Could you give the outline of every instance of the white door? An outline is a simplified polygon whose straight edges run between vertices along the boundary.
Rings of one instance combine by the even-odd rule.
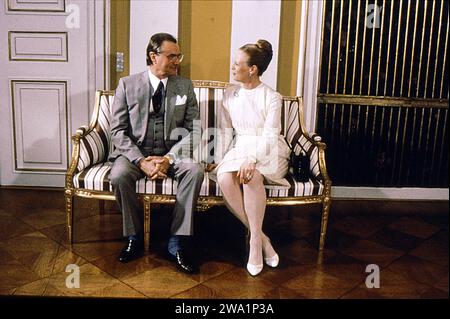
[[[103,43],[105,8],[103,0],[90,1],[82,0],[1,0],[0,11],[0,179],[0,185],[60,187],[64,187],[64,174],[69,164],[71,148],[70,136],[79,126],[88,124],[92,110],[95,90],[105,88],[105,44]]]

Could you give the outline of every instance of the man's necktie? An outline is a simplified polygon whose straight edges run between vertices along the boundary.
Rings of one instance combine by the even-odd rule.
[[[158,113],[160,110],[162,105],[163,95],[164,86],[162,81],[160,81],[158,86],[152,97],[153,108],[155,113]]]

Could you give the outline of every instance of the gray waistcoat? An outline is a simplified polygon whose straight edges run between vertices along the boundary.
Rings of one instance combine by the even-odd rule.
[[[144,156],[148,156],[153,155],[160,156],[165,155],[168,151],[165,145],[164,136],[164,121],[165,103],[161,103],[163,104],[158,114],[153,111],[149,114],[146,136],[141,147],[141,150]]]

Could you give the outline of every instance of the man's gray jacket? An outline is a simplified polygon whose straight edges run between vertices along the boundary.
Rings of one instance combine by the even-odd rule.
[[[153,90],[152,91],[147,71],[131,75],[120,79],[119,84],[116,90],[111,112],[111,136],[115,149],[108,159],[112,161],[120,155],[125,156],[131,163],[142,157],[141,146],[144,141],[148,123],[150,101]],[[199,110],[197,100],[190,80],[177,76],[168,77],[165,102],[164,127],[164,140],[170,156],[176,161],[186,157],[191,157],[193,150],[200,140],[201,130],[199,119]]]

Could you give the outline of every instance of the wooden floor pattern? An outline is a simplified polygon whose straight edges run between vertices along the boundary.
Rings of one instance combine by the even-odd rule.
[[[262,298],[280,299],[329,298],[361,299],[372,298],[448,298],[448,270],[449,242],[447,202],[406,202],[334,201],[332,205],[325,251],[319,256],[317,249],[320,224],[320,207],[304,206],[285,208],[268,208],[264,226],[281,258],[280,266],[274,270],[266,266],[260,275],[252,278],[245,269],[245,230],[223,207],[216,207],[205,213],[197,213],[195,220],[196,237],[193,243],[200,265],[200,273],[195,275],[181,274],[164,255],[170,226],[170,207],[153,209],[151,229],[151,251],[141,258],[128,264],[120,264],[116,259],[124,243],[121,237],[122,218],[112,202],[107,203],[107,213],[98,215],[96,201],[77,200],[75,214],[75,243],[71,251],[67,243],[63,195],[61,191],[33,191],[0,189],[0,295],[39,296],[65,296],[143,298]],[[365,283],[367,275],[366,266],[374,263],[380,268],[380,288],[367,288]],[[80,288],[66,288],[67,275],[66,267],[70,264],[78,265],[80,272]]]

